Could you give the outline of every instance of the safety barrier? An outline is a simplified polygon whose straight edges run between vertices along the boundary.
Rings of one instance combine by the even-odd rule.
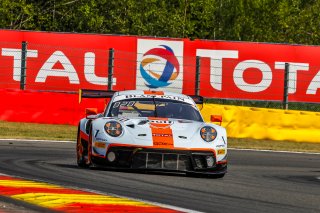
[[[309,142],[320,143],[320,112],[315,112],[299,111],[274,109],[258,108],[238,106],[210,104],[205,104],[201,111],[203,116],[206,121],[210,121],[210,115],[215,114],[222,115],[223,119],[222,125],[227,129],[228,137],[239,138],[267,139],[274,140],[284,140],[300,142]]]
[[[215,114],[222,115],[223,119],[222,126],[226,127],[229,137],[280,140],[285,140],[305,142],[320,142],[320,112],[313,112],[257,108],[225,105],[209,104],[205,104],[201,112],[206,121],[210,121],[210,115]],[[92,107],[98,107],[98,111],[102,112],[105,105],[105,101],[101,99],[88,99],[79,104],[77,94],[54,93],[46,92],[27,91],[15,90],[0,90],[0,99],[3,104],[0,105],[0,120],[19,122],[48,123],[49,124],[64,124],[77,125],[80,119],[84,117],[85,108]]]

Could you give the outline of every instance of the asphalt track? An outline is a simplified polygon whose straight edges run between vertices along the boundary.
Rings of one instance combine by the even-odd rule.
[[[104,193],[108,193],[170,205],[202,212],[294,212],[320,212],[320,155],[314,154],[281,153],[249,151],[229,150],[229,159],[228,174],[222,179],[215,179],[203,177],[187,177],[183,175],[138,173],[118,171],[80,169],[75,164],[75,143],[17,141],[0,141],[0,173],[36,180],[44,181],[64,186],[88,189]]]

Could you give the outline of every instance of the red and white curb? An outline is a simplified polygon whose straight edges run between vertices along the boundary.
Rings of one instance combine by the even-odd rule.
[[[4,196],[38,206],[56,211],[67,212],[126,212],[157,213],[195,212],[197,211],[156,203],[108,194],[101,194],[97,192],[83,189],[74,189],[44,182],[24,179],[6,175],[0,173],[0,195]]]

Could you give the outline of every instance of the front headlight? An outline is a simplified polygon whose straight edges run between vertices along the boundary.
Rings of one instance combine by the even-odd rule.
[[[209,126],[204,126],[206,127],[201,128],[200,133],[201,138],[205,141],[208,142],[210,142],[214,140],[217,136],[217,132],[214,128]]]
[[[121,124],[115,121],[110,121],[106,123],[104,127],[106,132],[108,132],[106,133],[113,137],[117,137],[121,135],[123,130],[122,131],[122,127]]]

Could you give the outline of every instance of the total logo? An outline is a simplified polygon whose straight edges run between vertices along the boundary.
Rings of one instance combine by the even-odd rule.
[[[183,43],[179,41],[150,40],[139,39],[138,42],[137,54],[138,56],[136,88],[141,90],[150,89],[156,89],[177,92],[182,92],[182,82],[183,76],[182,67]]]
[[[174,80],[178,77],[179,73],[179,63],[176,56],[175,56],[173,51],[169,46],[165,45],[160,45],[159,47],[151,49],[148,51],[143,55],[143,59],[140,64],[140,72],[142,76],[145,80],[146,82],[146,86],[150,88],[154,88],[165,87],[171,84],[169,81],[173,81]],[[163,59],[166,61],[163,70],[161,70],[161,74],[157,73],[157,71],[155,70],[148,70],[148,66],[152,63],[161,63],[161,61],[158,57]]]

